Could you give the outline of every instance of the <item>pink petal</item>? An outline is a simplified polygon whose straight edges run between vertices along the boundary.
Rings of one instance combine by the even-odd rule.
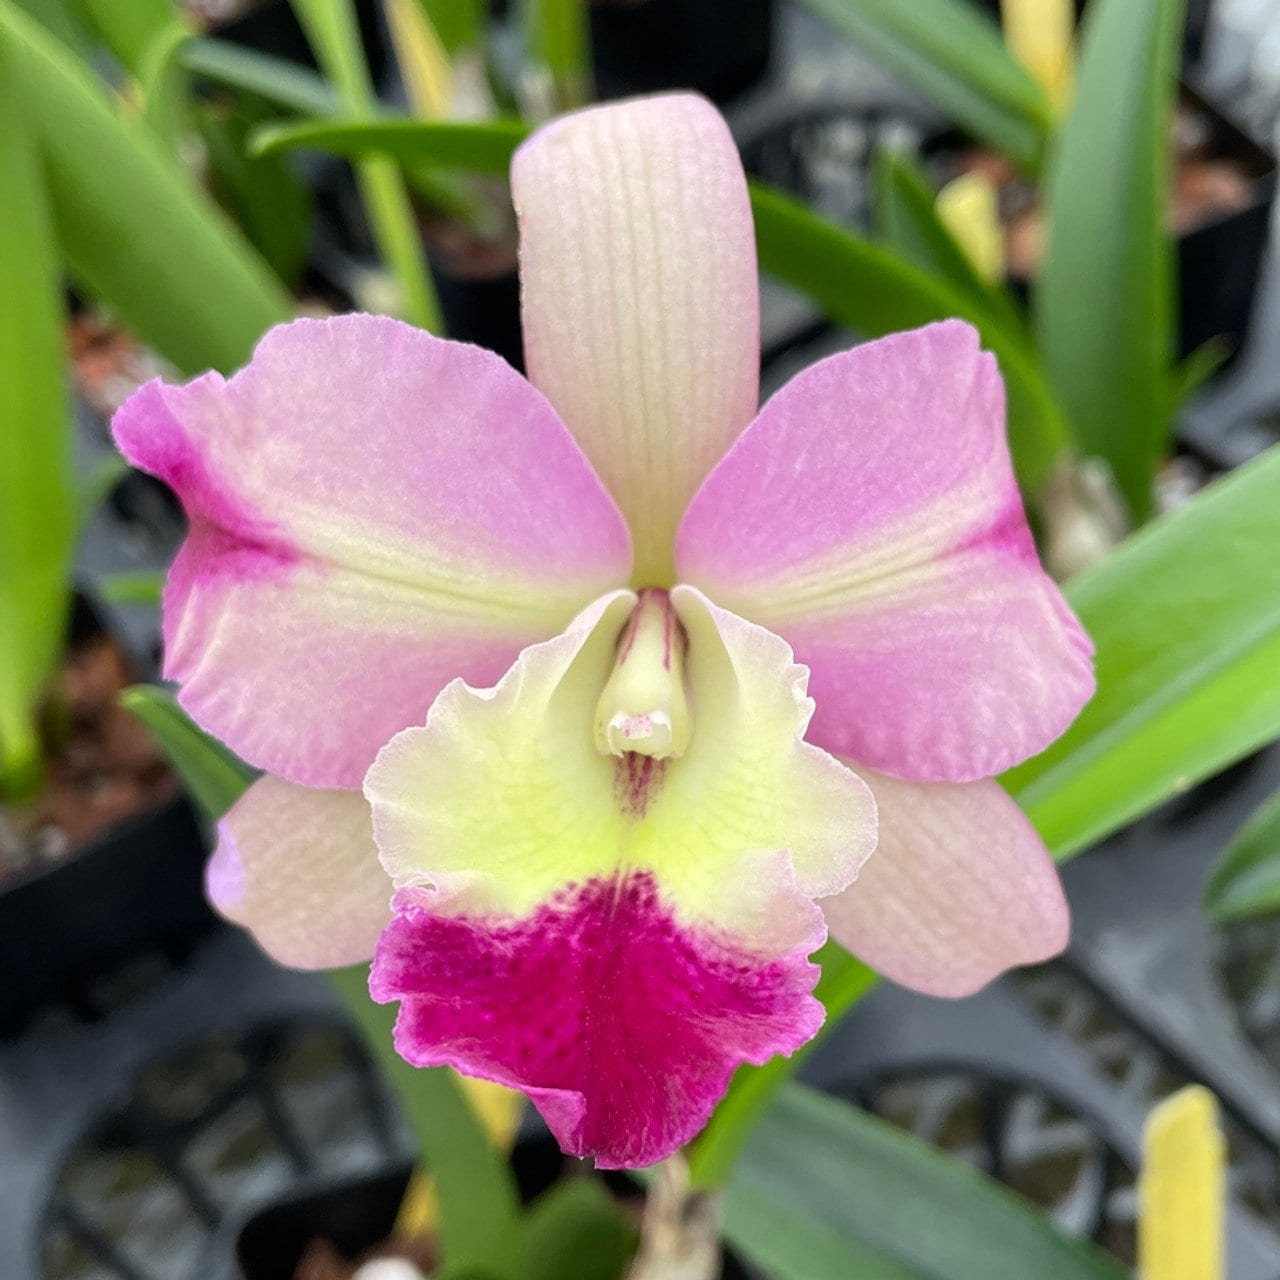
[[[1068,941],[1069,913],[1057,872],[1041,840],[1019,808],[993,779],[963,784],[907,783],[857,767],[873,790],[879,811],[879,845],[850,887],[821,903],[834,938],[882,974],[901,984],[932,995],[954,997],[969,995],[1011,967],[1043,961],[1061,953]]]
[[[396,1028],[397,1050],[416,1066],[451,1064],[464,1072],[522,1089],[529,1095],[568,1154],[594,1157],[601,1168],[644,1167],[670,1155],[701,1129],[739,1062],[761,1063],[808,1040],[822,1023],[822,1007],[809,995],[818,972],[805,958],[824,939],[820,913],[805,900],[790,920],[779,920],[773,893],[762,894],[761,909],[772,908],[774,934],[790,929],[790,945],[767,961],[743,949],[739,939],[680,924],[650,871],[572,885],[524,919],[435,914],[422,893],[407,889],[397,896],[395,918],[379,943],[370,986],[375,1000],[402,1000]],[[785,875],[785,854],[769,868],[744,868],[751,883],[761,885]]]
[[[689,1139],[706,1121],[737,1065],[792,1051],[817,1031],[823,1012],[810,993],[817,972],[804,958],[824,939],[823,918],[811,899],[844,889],[875,845],[874,801],[866,787],[848,768],[802,740],[812,707],[786,643],[680,587],[671,596],[688,641],[686,675],[695,720],[686,753],[663,760],[601,754],[595,743],[594,712],[636,597],[624,591],[596,602],[561,636],[525,650],[494,690],[473,690],[455,681],[433,703],[426,726],[401,732],[383,749],[365,781],[382,861],[397,883],[396,918],[378,948],[371,985],[376,999],[402,1001],[397,1047],[411,1063],[445,1063],[529,1092],[567,1150],[613,1165],[650,1164]]]
[[[672,541],[681,514],[696,487],[756,411],[758,394],[758,295],[753,226],[741,163],[725,122],[708,102],[683,93],[600,107],[563,118],[542,129],[517,153],[511,173],[519,220],[525,347],[530,377],[555,406],[617,500],[634,532],[637,585],[669,585],[672,581]]]
[[[279,963],[301,969],[333,968],[368,960],[389,917],[392,885],[377,859],[368,804],[359,792],[302,788],[268,774],[255,782],[219,824],[219,843],[207,868],[206,883],[210,899],[221,915],[251,931],[259,945]]]
[[[1003,389],[993,357],[979,351],[977,333],[962,322],[950,321],[869,343],[808,368],[775,395],[694,497],[680,530],[676,555],[680,574],[728,608],[781,634],[811,671],[810,690],[818,706],[809,736],[821,746],[901,778],[958,782],[991,776],[1039,752],[1064,731],[1093,692],[1092,646],[1054,584],[1040,568],[1012,471],[1005,435]]]
[[[255,765],[309,786],[358,787],[377,749],[397,731],[422,719],[439,689],[456,675],[483,684],[496,680],[523,646],[556,633],[585,603],[629,574],[628,535],[619,513],[548,403],[500,359],[480,349],[437,339],[390,319],[356,315],[281,325],[262,340],[250,365],[229,381],[210,373],[181,388],[148,383],[115,416],[115,435],[126,458],[170,483],[188,511],[191,533],[173,569],[165,598],[166,675],[182,683],[181,700],[193,717]]]

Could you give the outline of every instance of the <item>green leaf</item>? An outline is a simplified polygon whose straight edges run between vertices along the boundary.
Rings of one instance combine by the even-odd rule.
[[[80,484],[77,497],[78,518],[77,527],[82,529],[128,473],[130,465],[118,454],[112,453],[98,462]]]
[[[487,6],[483,0],[418,0],[443,46],[451,56],[461,51],[480,47],[484,44],[485,24]]]
[[[190,76],[182,62],[181,53],[184,46],[192,37],[187,25],[175,21],[162,30],[148,46],[138,71],[143,97],[143,119],[165,144],[170,153],[180,156],[184,139],[191,126]]]
[[[117,119],[94,75],[51,36],[5,0],[0,0],[0,43],[26,100],[41,104],[35,118],[59,243],[71,273],[89,292],[105,300],[139,337],[184,372],[193,373],[212,367],[228,371],[245,363],[258,336],[291,313],[289,300],[264,264],[211,202],[192,187],[186,175],[144,124]]]
[[[99,584],[98,593],[104,601],[114,604],[156,606],[160,604],[167,575],[162,571],[140,571],[116,574],[106,578]]]
[[[733,1244],[781,1280],[1026,1280],[1122,1280],[1128,1272],[1092,1245],[1065,1237],[1046,1215],[980,1173],[907,1134],[840,1101],[794,1085],[787,1088],[760,1125],[730,1186],[724,1232]]]
[[[126,689],[120,696],[121,703],[144,723],[194,799],[210,820],[219,820],[241,796],[255,776],[255,772],[215,739],[203,732],[186,714],[171,693],[155,686],[137,685]]]
[[[997,355],[1009,397],[1009,440],[1023,493],[1035,496],[1047,482],[1068,440],[1059,411],[1023,338],[996,322],[967,296],[888,251],[816,215],[797,202],[759,184],[752,184],[751,196],[761,270],[809,295],[833,320],[873,337],[953,316],[969,319],[981,332],[984,346]]]
[[[1173,370],[1170,394],[1171,412],[1175,412],[1182,404],[1199,390],[1222,366],[1231,354],[1232,347],[1224,338],[1216,337],[1207,340],[1180,362]]]
[[[4,390],[4,414],[0,432],[0,794],[18,797],[38,787],[43,767],[35,716],[61,653],[70,598],[71,558],[78,521],[73,483],[70,407],[64,369],[64,320],[60,273],[38,148],[37,119],[44,105],[25,94],[8,41],[0,41],[0,206],[5,212],[0,244],[0,383]]]
[[[521,0],[530,59],[548,75],[552,92],[550,104],[556,113],[574,109],[590,100],[592,90],[588,17],[584,0]]]
[[[1167,450],[1173,402],[1169,375],[1174,352],[1174,264],[1166,217],[1170,186],[1170,120],[1175,89],[1183,0],[1093,0],[1086,21],[1074,104],[1062,127],[1049,166],[1047,190],[1048,245],[1034,302],[1046,370],[1084,454],[1106,459],[1136,521],[1146,520],[1152,511],[1154,471]]]
[[[199,113],[199,128],[208,148],[213,189],[233,214],[247,237],[281,279],[293,286],[302,275],[310,243],[312,206],[310,190],[282,156],[256,157],[247,153],[247,137],[263,120],[264,108],[247,99],[231,105],[208,103]]]
[[[317,121],[263,126],[249,138],[251,154],[269,156],[295,149],[315,149],[354,160],[376,155],[397,159],[416,195],[435,209],[483,235],[493,226],[493,215],[483,200],[454,176],[438,170],[452,168],[505,176],[514,150],[528,135],[528,126],[517,120],[479,124],[388,119],[354,124]]]
[[[635,1233],[622,1209],[597,1178],[583,1175],[557,1184],[538,1198],[526,1213],[524,1236],[525,1267],[520,1280],[618,1280],[635,1248]]]
[[[1276,792],[1255,812],[1234,838],[1214,872],[1205,893],[1205,903],[1213,918],[1222,922],[1280,911],[1280,792]]]
[[[336,117],[342,110],[341,98],[323,79],[310,70],[260,52],[217,39],[197,38],[184,43],[178,55],[187,71],[239,91],[254,94],[278,106],[307,116]]]
[[[84,0],[15,0],[18,6],[43,26],[80,57],[86,59],[92,56],[90,23],[85,8]]]
[[[1022,168],[1035,172],[1052,125],[1052,109],[1040,84],[1007,52],[995,23],[962,0],[804,0],[805,4],[851,40],[873,63],[892,73],[926,97],[969,132],[1007,155]]]
[[[982,279],[937,213],[936,194],[916,161],[905,154],[883,149],[875,156],[876,229],[878,237],[901,257],[946,282],[970,299],[973,306],[989,314],[992,320],[1013,333],[1024,332],[1024,321],[1006,288]]]
[[[188,30],[172,0],[83,0],[84,10],[102,40],[124,67],[135,75],[140,75],[151,46],[163,38],[169,28],[177,27],[185,34]]]
[[[368,965],[358,965],[329,972],[328,976],[362,1034],[367,1048],[395,1090],[429,1169],[440,1205],[440,1243],[448,1275],[481,1274],[508,1280],[523,1280],[519,1204],[515,1182],[505,1160],[491,1143],[460,1085],[458,1076],[447,1068],[413,1068],[397,1054],[392,1040],[397,1006],[374,1004],[368,993]]]
[[[530,127],[517,119],[500,119],[481,123],[422,122],[410,120],[389,120],[349,123],[313,121],[265,126],[254,133],[250,145],[255,155],[268,155],[282,150],[315,149],[354,160],[374,154],[393,158],[405,164],[427,164],[506,177],[514,151],[529,135]]]
[[[1059,858],[1091,843],[1280,735],[1280,555],[1280,449],[1278,445],[1121,544],[1106,560],[1067,583],[1067,595],[1097,647],[1098,693],[1067,733],[1042,754],[1004,776],[1004,781]]]
[[[357,163],[357,177],[375,241],[384,260],[399,285],[405,319],[431,332],[442,331],[439,307],[403,174],[392,162],[373,156]],[[351,0],[289,0],[320,65],[339,90],[345,114],[354,119],[367,119],[376,114],[376,102]]]
[[[840,1019],[877,982],[877,974],[834,942],[830,940],[813,959],[822,968],[815,994],[827,1010],[827,1019],[818,1035],[789,1058],[778,1056],[761,1066],[742,1065],[735,1074],[727,1092],[713,1114],[710,1122],[688,1151],[691,1180],[695,1186],[714,1187],[726,1181],[760,1119],[782,1087]]]

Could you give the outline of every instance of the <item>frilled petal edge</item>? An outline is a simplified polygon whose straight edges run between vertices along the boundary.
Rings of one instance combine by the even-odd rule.
[[[818,973],[806,958],[826,936],[813,897],[846,886],[875,843],[874,806],[865,785],[836,761],[801,740],[812,707],[784,642],[713,607],[694,591],[672,593],[688,639],[689,679],[699,711],[688,753],[670,760],[604,756],[593,745],[593,713],[634,599],[628,592],[596,603],[565,635],[527,650],[492,691],[451,684],[433,707],[425,727],[402,732],[382,751],[366,782],[383,862],[399,886],[393,922],[379,944],[370,985],[376,999],[401,1002],[396,1041],[403,1057],[423,1065],[442,1063],[522,1089],[535,1101],[566,1150],[611,1167],[652,1164],[699,1131],[738,1065],[793,1051],[817,1031],[823,1012],[810,993]]]

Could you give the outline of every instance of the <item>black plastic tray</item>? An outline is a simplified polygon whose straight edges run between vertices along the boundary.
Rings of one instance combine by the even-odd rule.
[[[65,1003],[81,1017],[92,1020],[103,1013],[94,985],[105,975],[142,950],[158,949],[180,959],[198,935],[213,925],[214,917],[205,897],[203,879],[206,846],[191,804],[181,796],[160,808],[130,819],[64,860],[15,877],[0,892],[0,1032],[7,1031],[49,1000]]]

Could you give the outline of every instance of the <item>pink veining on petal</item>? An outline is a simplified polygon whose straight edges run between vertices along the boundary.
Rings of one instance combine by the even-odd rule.
[[[819,971],[805,958],[824,938],[821,916],[814,906],[810,935],[776,958],[760,959],[731,938],[681,925],[664,902],[653,874],[635,870],[621,879],[598,879],[567,888],[525,919],[507,920],[438,914],[425,891],[409,889],[397,894],[394,918],[380,940],[371,975],[370,992],[378,1002],[401,1001],[395,1040],[402,1057],[420,1067],[444,1064],[521,1089],[530,1096],[567,1153],[594,1158],[602,1168],[645,1166],[667,1156],[702,1129],[737,1065],[792,1052],[815,1034],[823,1019],[822,1007],[810,994]]]
[[[642,819],[661,788],[665,778],[668,761],[628,751],[616,759],[614,779],[615,796],[619,811],[636,820]]]
[[[709,102],[695,95],[677,92],[598,106],[557,118],[536,132],[512,159],[512,191],[520,228],[521,299],[526,358],[531,381],[544,392],[585,450],[628,519],[635,541],[635,585],[671,583],[671,540],[689,496],[753,414],[758,402],[759,292],[752,216],[742,163],[725,119]]]

